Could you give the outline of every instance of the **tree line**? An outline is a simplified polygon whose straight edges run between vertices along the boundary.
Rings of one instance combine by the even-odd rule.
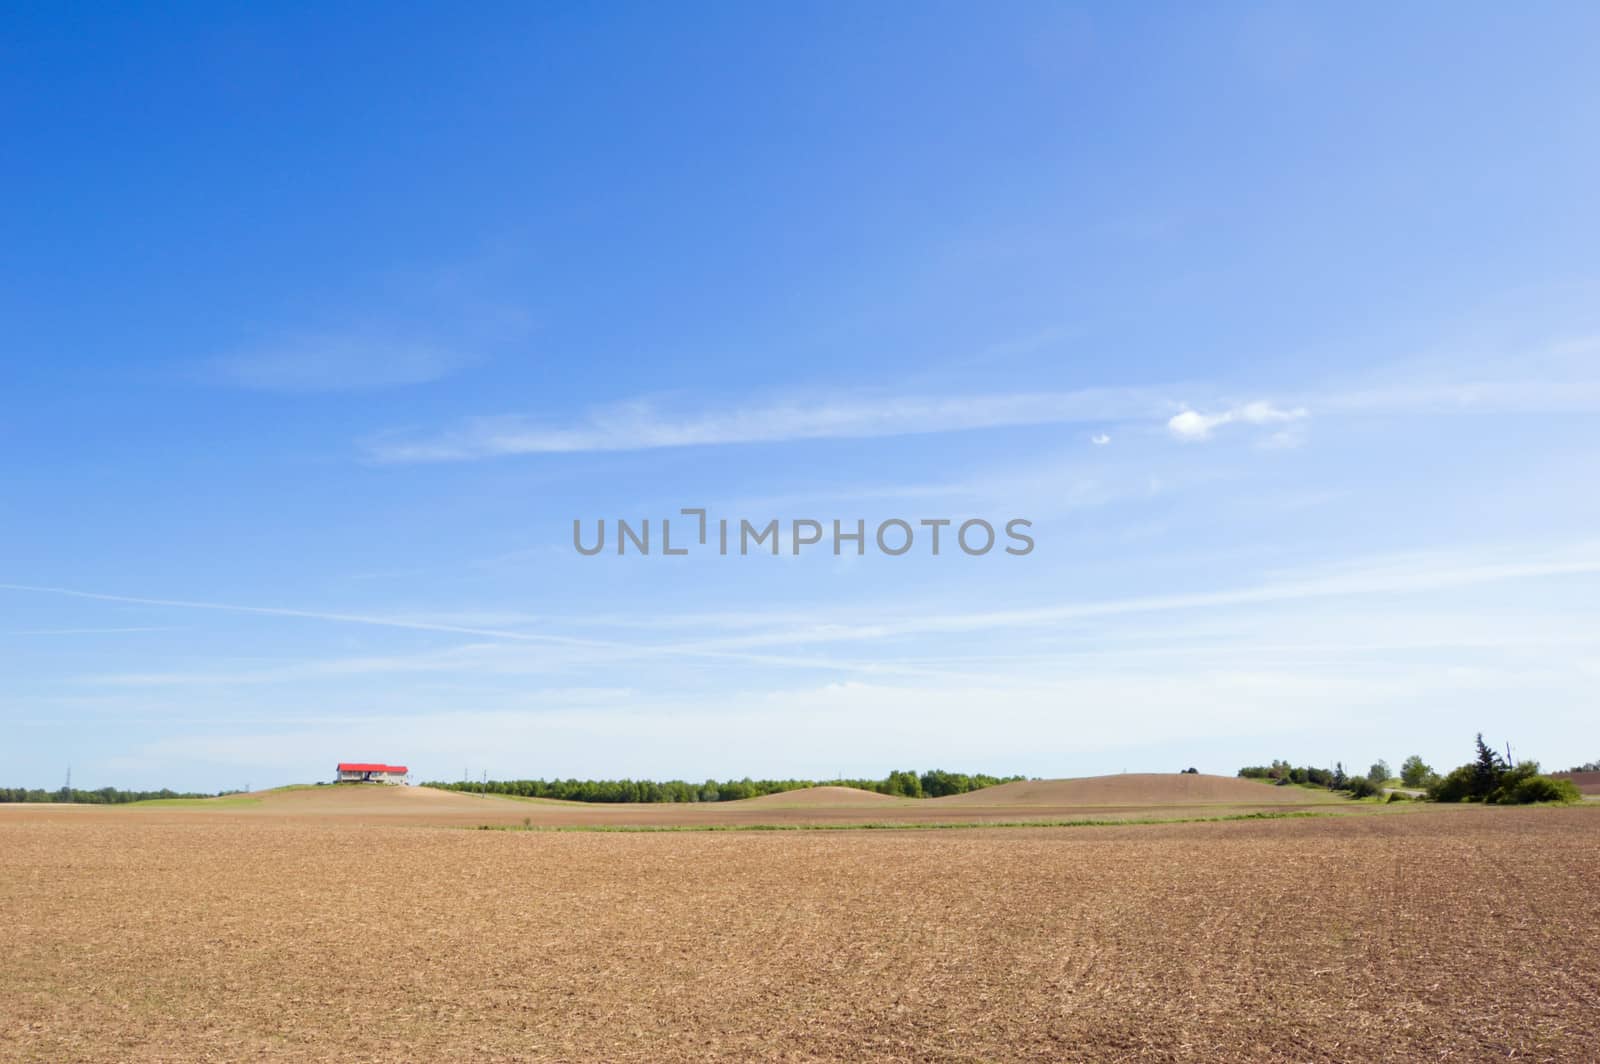
[[[541,779],[470,781],[428,781],[421,785],[445,790],[600,803],[661,803],[730,801],[824,785],[845,786],[895,796],[915,798],[936,797],[962,793],[1026,778],[1022,776],[996,776],[980,773],[958,773],[935,769],[919,773],[911,770],[894,770],[882,779],[838,779],[829,781],[801,780],[708,779],[701,784],[688,781]]]
[[[1390,778],[1390,771],[1386,761],[1375,762],[1365,775],[1350,775],[1340,761],[1331,769],[1312,766],[1294,766],[1285,760],[1276,760],[1266,766],[1247,766],[1239,770],[1238,777],[1266,780],[1282,786],[1297,785],[1322,788],[1349,793],[1352,798],[1368,797],[1379,793]]]
[[[1358,798],[1375,796],[1396,784],[1410,789],[1423,791],[1429,800],[1444,802],[1479,801],[1494,804],[1527,804],[1539,802],[1575,802],[1582,798],[1574,783],[1542,775],[1537,761],[1522,761],[1514,764],[1487,745],[1481,733],[1476,736],[1474,760],[1440,776],[1419,755],[1411,755],[1403,761],[1399,777],[1392,776],[1387,762],[1380,759],[1363,775],[1347,775],[1341,762],[1331,769],[1292,765],[1279,759],[1266,766],[1248,766],[1239,770],[1239,777],[1269,780],[1281,786],[1294,785],[1322,787]],[[1403,799],[1399,793],[1390,793],[1390,801]]]
[[[0,787],[0,803],[53,803],[96,804],[120,804],[159,799],[192,798],[207,798],[215,795],[207,793],[178,792],[165,788],[154,791],[132,791],[109,787],[87,790],[73,788],[39,789]]]

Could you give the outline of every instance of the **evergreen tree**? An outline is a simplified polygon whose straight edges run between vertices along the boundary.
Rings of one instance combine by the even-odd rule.
[[[1477,755],[1472,767],[1471,794],[1475,799],[1486,799],[1497,790],[1508,767],[1500,755],[1486,744],[1480,731],[1476,737]]]

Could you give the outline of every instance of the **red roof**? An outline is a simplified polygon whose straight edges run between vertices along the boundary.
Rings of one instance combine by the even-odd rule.
[[[394,766],[378,763],[338,763],[337,772],[374,772],[404,775],[408,773],[408,768],[404,766]]]

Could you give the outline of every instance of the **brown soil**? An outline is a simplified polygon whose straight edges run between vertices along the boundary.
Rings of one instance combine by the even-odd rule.
[[[1572,781],[1582,794],[1594,796],[1600,796],[1600,772],[1560,772],[1551,774],[1557,778],[1564,778]]]
[[[270,816],[261,805],[227,810],[0,807],[0,1057],[8,1061],[372,1060],[601,1061],[1586,1060],[1600,1039],[1600,810],[1433,807],[1400,815],[1090,828],[784,833],[565,834],[453,830],[343,814]],[[398,802],[484,802],[425,794]]]
[[[1108,805],[1182,805],[1220,803],[1234,804],[1263,802],[1296,803],[1339,802],[1343,800],[1327,792],[1291,786],[1276,787],[1252,780],[1211,775],[1132,773],[1088,778],[1016,782],[932,800],[946,806],[993,805],[1075,808]]]

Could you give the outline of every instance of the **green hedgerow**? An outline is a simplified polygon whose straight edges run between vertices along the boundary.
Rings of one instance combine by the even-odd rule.
[[[1576,786],[1570,780],[1558,779],[1540,775],[1533,775],[1521,779],[1497,796],[1500,802],[1508,804],[1527,804],[1543,802],[1570,803],[1581,801],[1582,797]]]

